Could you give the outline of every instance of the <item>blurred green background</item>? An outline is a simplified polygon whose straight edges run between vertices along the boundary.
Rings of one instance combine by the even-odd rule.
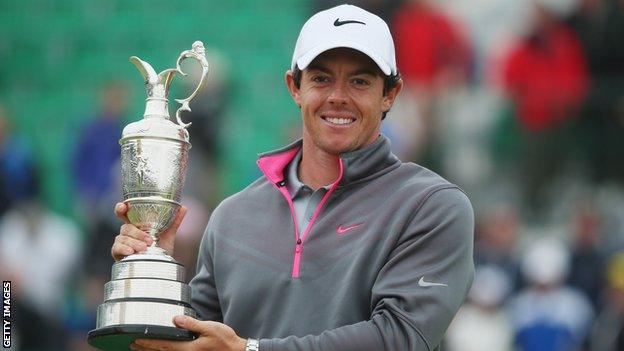
[[[98,94],[102,86],[112,81],[123,81],[129,89],[127,123],[142,118],[145,94],[140,75],[128,60],[133,54],[148,62],[158,71],[172,67],[180,52],[189,48],[194,40],[203,40],[209,56],[219,54],[224,72],[210,72],[208,80],[213,74],[226,75],[232,90],[219,143],[221,152],[228,154],[221,163],[221,195],[229,194],[239,189],[259,174],[255,168],[255,154],[280,145],[274,138],[284,131],[275,128],[286,119],[291,122],[299,119],[283,84],[283,75],[290,63],[290,57],[299,28],[309,11],[306,1],[269,0],[265,1],[177,1],[157,0],[67,1],[36,0],[32,1],[0,1],[0,103],[5,105],[15,133],[21,134],[30,142],[42,172],[44,202],[58,213],[73,216],[70,198],[72,189],[67,156],[72,152],[79,128],[99,106]],[[180,83],[179,76],[173,83],[173,99]]]

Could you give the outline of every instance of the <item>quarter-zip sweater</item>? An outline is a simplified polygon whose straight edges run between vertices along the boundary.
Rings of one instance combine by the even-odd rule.
[[[230,326],[242,337],[260,338],[260,351],[312,350],[325,351],[359,351],[438,350],[443,334],[465,298],[474,274],[472,255],[474,225],[473,210],[467,197],[460,189],[426,168],[410,163],[402,163],[391,153],[388,138],[382,136],[365,148],[340,155],[340,174],[319,203],[306,229],[299,233],[291,198],[287,190],[285,170],[301,147],[301,140],[278,150],[260,155],[257,164],[265,175],[240,192],[224,200],[213,213],[201,243],[196,276],[191,280],[192,303],[202,319],[222,322]]]

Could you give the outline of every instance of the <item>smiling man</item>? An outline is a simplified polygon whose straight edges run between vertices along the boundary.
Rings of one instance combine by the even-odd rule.
[[[191,282],[193,305],[203,321],[177,316],[174,321],[177,326],[197,332],[200,337],[190,342],[139,340],[131,346],[135,350],[243,350],[279,351],[293,350],[354,351],[438,350],[445,331],[465,297],[473,277],[473,212],[469,200],[460,189],[431,171],[412,163],[403,163],[391,153],[389,140],[380,133],[380,124],[403,86],[396,66],[393,41],[387,24],[378,17],[355,6],[342,5],[313,15],[304,25],[297,41],[290,70],[286,74],[286,83],[295,103],[300,107],[303,121],[303,138],[283,148],[260,155],[257,162],[264,175],[242,191],[223,201],[214,211],[202,240],[197,274]],[[111,250],[116,260],[146,248],[150,237],[129,224],[124,224]],[[172,255],[174,235],[185,213],[183,208],[171,229],[160,235],[159,245]],[[125,219],[126,206],[118,203],[116,214]]]

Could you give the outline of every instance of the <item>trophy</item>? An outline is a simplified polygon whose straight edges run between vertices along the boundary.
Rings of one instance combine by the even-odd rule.
[[[111,280],[105,286],[104,303],[98,306],[96,328],[88,333],[88,344],[103,350],[129,350],[129,346],[136,338],[152,338],[174,340],[191,340],[196,337],[192,332],[173,326],[173,317],[177,315],[197,316],[190,304],[190,287],[184,282],[185,272],[183,267],[158,246],[158,235],[171,225],[180,207],[180,200],[187,167],[188,152],[191,147],[187,128],[190,124],[182,123],[180,112],[190,111],[189,103],[196,95],[202,86],[208,71],[208,65],[202,41],[195,41],[191,50],[182,51],[176,62],[176,68],[167,69],[157,74],[150,64],[134,56],[129,59],[137,68],[145,80],[147,92],[146,106],[143,119],[129,124],[124,129],[120,140],[123,198],[129,209],[127,215],[131,223],[151,236],[154,242],[146,251],[131,255],[113,264]],[[176,73],[186,76],[179,65],[187,58],[197,59],[202,69],[198,86],[187,99],[175,99],[181,106],[176,112],[177,124],[171,121],[168,108],[168,95],[171,82]]]

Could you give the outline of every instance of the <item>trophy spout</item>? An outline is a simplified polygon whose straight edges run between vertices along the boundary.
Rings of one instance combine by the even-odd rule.
[[[133,63],[144,79],[146,87],[147,96],[144,117],[157,117],[169,119],[168,100],[168,89],[175,72],[167,72],[173,70],[167,70],[158,75],[148,62],[142,60],[136,56],[132,56],[129,60]]]
[[[129,61],[134,64],[144,79],[146,84],[156,84],[157,80],[158,80],[158,76],[152,66],[148,63],[142,60],[136,56],[131,56]]]

